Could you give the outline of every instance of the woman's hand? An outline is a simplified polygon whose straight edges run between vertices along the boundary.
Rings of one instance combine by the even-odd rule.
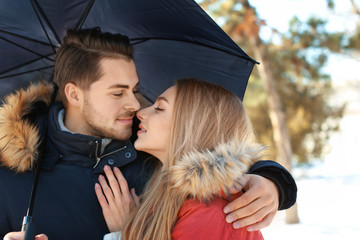
[[[245,193],[230,203],[224,208],[224,212],[227,214],[226,221],[233,224],[234,229],[235,228],[247,227],[247,231],[255,231],[269,226],[277,212],[279,204],[279,194],[276,185],[270,180],[261,176],[252,174],[246,174],[246,182],[244,185],[246,189]],[[240,185],[237,190],[233,189],[232,193],[235,194],[242,190]]]
[[[120,170],[116,166],[112,171],[109,166],[105,166],[104,171],[109,183],[107,183],[104,176],[99,175],[99,183],[101,184],[95,183],[95,191],[103,212],[103,214],[109,230],[111,232],[121,231],[121,230],[126,222],[133,207],[139,205],[139,199],[135,193],[135,189],[131,189],[131,193],[130,193],[127,182]]]

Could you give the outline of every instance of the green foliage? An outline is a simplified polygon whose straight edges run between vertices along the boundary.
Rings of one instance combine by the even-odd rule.
[[[348,44],[346,46],[347,49],[353,49],[360,50],[360,25],[358,25],[356,30],[354,34],[351,36],[349,38]]]
[[[330,33],[326,31],[326,21],[316,18],[311,18],[305,23],[294,17],[290,22],[288,31],[285,35],[274,31],[281,39],[275,43],[271,41],[267,44],[268,55],[274,75],[278,81],[279,92],[286,112],[288,129],[291,137],[291,143],[292,149],[299,162],[306,162],[314,158],[321,158],[326,152],[326,145],[331,134],[339,129],[339,122],[342,117],[345,106],[335,107],[328,104],[333,90],[330,77],[323,73],[323,67],[327,61],[328,55],[332,52],[339,52],[343,49],[344,33]],[[245,96],[244,101],[261,142],[270,146],[273,151],[270,159],[276,159],[271,122],[268,115],[268,108],[263,84],[255,67],[249,82]],[[211,9],[211,15],[215,18],[221,18],[222,27],[239,45],[248,55],[253,56],[252,50],[242,29],[245,14],[239,5],[238,1],[232,0],[226,0],[216,1],[216,8],[213,1],[202,0],[205,10]],[[350,46],[359,46],[355,36],[353,40],[348,41]],[[328,1],[329,6],[333,6],[333,1]],[[266,23],[262,22],[257,23],[260,27]]]

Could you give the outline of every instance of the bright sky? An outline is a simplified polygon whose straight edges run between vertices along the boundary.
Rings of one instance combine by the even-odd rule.
[[[359,22],[359,16],[350,16],[351,5],[350,0],[334,0],[335,4],[335,11],[331,11],[327,6],[327,0],[249,0],[250,4],[255,7],[260,17],[266,21],[267,25],[281,32],[287,32],[289,25],[289,21],[293,16],[297,16],[300,20],[305,21],[312,16],[328,19],[329,23],[326,28],[330,31],[343,31],[341,30],[353,31],[356,26],[356,22]],[[338,55],[331,56],[325,71],[330,73],[334,82],[346,80],[359,80],[360,82],[358,71],[360,64],[360,57],[358,52],[357,61],[350,57],[346,57]],[[261,34],[264,39],[268,38],[271,31],[269,28],[264,27]],[[360,7],[360,0],[355,0],[356,5]]]
[[[284,32],[288,29],[288,25],[289,21],[293,16],[297,16],[301,20],[305,20],[312,16],[320,17],[329,19],[330,22],[328,30],[342,30],[346,28],[352,31],[355,27],[354,19],[349,16],[349,11],[351,8],[350,0],[335,0],[335,11],[331,12],[327,6],[327,0],[274,0],[270,1],[258,0],[248,0],[254,6],[261,17],[266,20],[267,24],[278,29],[279,31]],[[360,0],[355,0],[358,6],[360,6]]]

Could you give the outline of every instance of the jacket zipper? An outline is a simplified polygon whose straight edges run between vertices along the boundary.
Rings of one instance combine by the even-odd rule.
[[[99,157],[97,156],[98,150],[98,146],[99,142],[98,141],[94,142],[96,143],[96,151],[95,153],[96,163],[93,168],[94,169],[96,168],[102,158],[103,158],[110,155],[123,150],[127,148],[126,144],[124,147],[123,147],[119,149],[113,151],[109,153],[103,155]]]

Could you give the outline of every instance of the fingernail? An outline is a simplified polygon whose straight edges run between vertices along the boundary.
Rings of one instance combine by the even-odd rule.
[[[225,214],[229,213],[230,211],[231,210],[227,207],[226,206],[223,210]]]
[[[103,180],[105,178],[101,175],[99,175],[98,179],[101,180]]]
[[[106,171],[110,170],[110,168],[107,164],[106,166],[105,164],[104,169]]]
[[[227,222],[230,223],[234,221],[232,220],[234,220],[232,216],[227,216],[226,219]]]
[[[114,168],[115,171],[120,171],[119,168],[115,167]]]
[[[237,222],[233,224],[233,226],[235,229],[239,229],[241,226],[241,224]]]
[[[95,188],[100,188],[100,186],[97,182],[95,185]]]

